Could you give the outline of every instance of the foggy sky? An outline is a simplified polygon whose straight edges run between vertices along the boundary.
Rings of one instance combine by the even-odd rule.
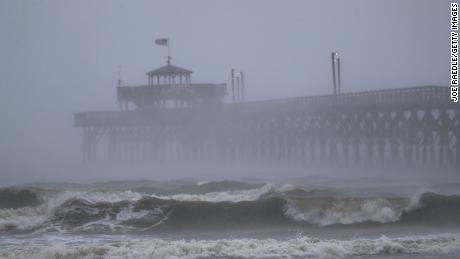
[[[330,57],[331,51],[339,51],[342,64],[342,88],[344,92],[423,85],[449,85],[449,37],[450,1],[397,1],[241,1],[217,1],[209,0],[187,1],[14,1],[0,0],[0,182],[22,179],[45,180],[50,170],[66,176],[80,160],[80,131],[73,128],[73,113],[88,110],[108,110],[117,108],[115,90],[117,79],[117,65],[123,65],[122,78],[125,85],[146,84],[145,72],[165,64],[166,48],[154,45],[154,38],[165,37],[170,39],[173,64],[193,70],[192,82],[229,83],[229,71],[233,67],[246,72],[247,99],[254,100],[330,93],[332,88]]]

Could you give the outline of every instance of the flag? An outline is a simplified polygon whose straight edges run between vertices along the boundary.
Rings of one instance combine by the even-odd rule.
[[[160,38],[155,40],[155,44],[163,46],[168,46],[168,39],[166,38]]]

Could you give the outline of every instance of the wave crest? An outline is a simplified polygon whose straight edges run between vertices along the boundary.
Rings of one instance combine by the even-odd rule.
[[[403,209],[401,202],[390,202],[389,200],[380,198],[374,199],[349,199],[318,198],[310,200],[310,203],[304,201],[301,203],[290,202],[287,207],[286,214],[297,221],[304,221],[321,226],[325,226],[335,224],[351,224],[365,222],[369,221],[383,223],[390,222],[394,222],[398,220],[402,213]]]
[[[78,192],[64,192],[48,197],[40,206],[11,209],[0,209],[0,230],[32,230],[52,225],[74,230],[143,230],[161,226],[162,229],[175,229],[195,227],[233,227],[263,224],[284,224],[300,222],[322,226],[338,224],[353,224],[366,222],[412,224],[431,222],[438,224],[455,224],[460,216],[460,196],[448,196],[432,193],[424,193],[414,200],[410,198],[341,198],[300,196],[292,186],[282,186],[266,185],[255,189],[215,192],[200,194],[177,194],[168,196],[148,195],[130,191],[114,192],[100,191]],[[292,198],[289,194],[293,192],[297,194]]]

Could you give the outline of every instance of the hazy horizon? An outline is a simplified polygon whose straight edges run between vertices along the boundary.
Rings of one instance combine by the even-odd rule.
[[[73,126],[73,112],[117,109],[115,88],[117,83],[118,66],[122,64],[122,80],[125,85],[146,84],[145,72],[165,64],[166,48],[154,45],[155,38],[170,38],[172,64],[193,70],[192,82],[230,83],[230,69],[235,68],[246,72],[247,100],[258,100],[330,93],[332,88],[330,61],[330,52],[339,51],[342,64],[342,92],[360,91],[423,85],[449,85],[449,1],[217,1],[200,1],[0,1],[0,29],[2,37],[0,45],[0,88],[0,120],[0,180],[12,181],[42,178],[46,180],[51,171],[66,178],[81,161],[81,131]]]

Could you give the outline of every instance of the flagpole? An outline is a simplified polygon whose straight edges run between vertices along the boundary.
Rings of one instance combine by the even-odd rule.
[[[121,77],[121,72],[122,66],[120,65],[118,65],[118,87],[121,87],[122,82]]]
[[[168,51],[167,64],[170,65],[170,58],[171,60],[170,53],[170,42],[168,38],[167,43]]]

